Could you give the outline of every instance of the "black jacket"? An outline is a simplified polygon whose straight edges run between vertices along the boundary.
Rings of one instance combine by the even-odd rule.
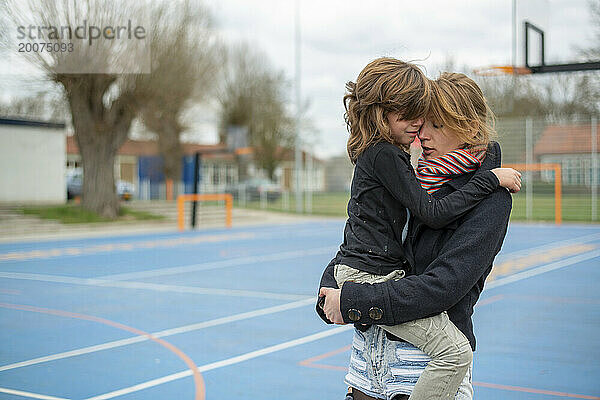
[[[485,196],[493,192],[500,185],[497,178],[491,171],[483,170],[476,174],[461,190],[442,199],[429,195],[420,185],[410,164],[410,156],[395,145],[382,141],[369,147],[359,156],[355,167],[351,190],[351,197],[348,204],[348,218],[344,231],[344,239],[339,251],[339,263],[364,271],[379,275],[384,275],[403,265],[408,269],[407,259],[401,240],[402,232],[407,217],[406,206],[413,215],[433,228],[441,228],[472,208]]]
[[[447,310],[451,321],[466,335],[474,351],[476,343],[471,318],[474,306],[483,290],[484,282],[491,270],[493,261],[500,249],[506,234],[512,203],[511,197],[507,190],[500,187],[461,217],[442,229],[431,229],[418,219],[412,220],[406,245],[410,244],[414,259],[413,268],[410,275],[402,279],[373,285],[348,282],[343,285],[341,296],[341,310],[345,323],[393,325],[434,315]],[[474,173],[458,176],[433,194],[437,198],[447,196],[465,185]],[[500,166],[500,147],[495,142],[490,147],[481,169],[491,169]],[[320,287],[337,287],[333,274],[333,266],[338,262],[335,258],[325,270],[321,282]],[[382,318],[376,321],[369,318],[369,311],[373,307],[383,310]],[[349,310],[359,310],[361,317],[358,321],[350,321]],[[327,322],[321,309],[317,307],[319,314]]]

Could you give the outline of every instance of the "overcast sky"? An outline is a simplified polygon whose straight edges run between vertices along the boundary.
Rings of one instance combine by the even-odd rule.
[[[511,20],[513,0],[427,0],[415,1],[387,0],[337,0],[333,1],[311,0],[299,0],[301,35],[301,90],[303,99],[309,101],[308,117],[318,132],[304,135],[307,148],[312,149],[317,156],[323,158],[344,153],[347,134],[343,120],[342,98],[346,81],[354,80],[360,71],[369,61],[381,56],[388,56],[415,61],[425,67],[428,76],[435,78],[450,58],[457,69],[489,66],[495,64],[510,64],[512,51],[512,29]],[[266,54],[267,62],[283,72],[293,85],[295,72],[294,43],[295,0],[204,0],[214,17],[219,36],[228,43],[246,41]],[[546,34],[546,62],[567,62],[576,60],[577,47],[592,47],[593,28],[589,15],[588,0],[516,0],[520,33],[523,18],[527,18],[543,28]],[[215,117],[203,110],[190,113],[194,118],[190,132],[183,137],[209,143],[216,141]],[[1,96],[6,98],[16,91],[23,92],[36,82],[23,82],[5,71],[15,73],[21,69],[0,60]],[[289,96],[291,108],[295,97],[292,89]],[[517,52],[522,59],[521,43]]]
[[[324,157],[344,153],[347,134],[343,120],[342,98],[346,81],[355,79],[362,68],[371,60],[380,56],[390,56],[408,60],[416,60],[425,67],[430,78],[435,76],[450,57],[458,67],[465,65],[480,67],[495,64],[510,64],[512,51],[512,0],[446,1],[354,0],[334,1],[300,0],[301,50],[301,95],[310,101],[309,117],[318,130],[317,137],[311,140],[317,156]],[[294,47],[295,0],[208,0],[207,4],[214,14],[217,26],[223,38],[232,42],[243,40],[251,42],[266,53],[275,67],[283,71],[293,84],[295,70]],[[575,60],[577,46],[584,47],[592,45],[592,30],[587,0],[518,0],[518,21],[525,17],[544,27],[546,34],[546,60],[552,62],[567,62]],[[290,101],[295,98],[292,91]]]

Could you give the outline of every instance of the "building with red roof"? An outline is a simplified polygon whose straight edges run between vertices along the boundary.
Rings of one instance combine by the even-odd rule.
[[[538,141],[534,144],[533,154],[536,162],[543,163],[557,163],[561,165],[562,169],[562,180],[564,185],[583,185],[590,186],[592,183],[592,154],[593,150],[592,141],[592,124],[564,124],[548,125],[542,133]],[[600,139],[596,133],[596,152],[600,147]],[[596,173],[596,177],[600,176],[600,169]],[[596,184],[600,183],[596,180]],[[542,175],[548,175],[548,173]]]

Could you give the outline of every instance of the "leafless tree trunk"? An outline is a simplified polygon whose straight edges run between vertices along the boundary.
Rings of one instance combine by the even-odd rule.
[[[116,152],[126,141],[130,127],[135,115],[132,105],[125,95],[112,103],[111,108],[104,107],[100,95],[104,94],[113,81],[115,77],[105,75],[57,76],[57,80],[63,84],[69,101],[76,141],[81,155],[83,170],[83,187],[82,206],[108,218],[114,218],[118,215],[119,203],[115,189],[114,169]]]
[[[181,133],[184,129],[178,122],[179,112],[160,113],[157,109],[153,112],[148,108],[143,114],[143,121],[146,127],[157,134],[159,151],[163,159],[163,165],[165,177],[174,181],[178,181],[181,179],[183,150],[180,141]]]

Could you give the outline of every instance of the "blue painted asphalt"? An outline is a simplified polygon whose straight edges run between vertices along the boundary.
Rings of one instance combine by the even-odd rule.
[[[314,296],[322,270],[334,254],[342,236],[343,220],[318,223],[153,235],[134,235],[103,238],[0,245],[0,254],[44,250],[31,259],[0,261],[0,303],[18,304],[97,316],[151,333],[292,302],[294,299],[272,298],[271,294],[294,295],[297,299]],[[493,297],[496,301],[477,307],[474,318],[478,340],[474,376],[477,399],[539,399],[567,397],[600,399],[600,343],[596,330],[600,328],[599,257],[485,291],[480,302]],[[4,365],[132,337],[131,333],[97,322],[0,307],[0,387],[69,399],[84,399],[187,370],[185,362],[155,342],[147,341],[1,371]],[[207,399],[343,399],[343,370],[350,353],[346,351],[324,358],[317,363],[331,367],[327,369],[298,364],[302,361],[349,345],[352,333],[348,331],[204,372]],[[263,315],[163,337],[188,355],[199,367],[333,328],[318,320],[311,303],[290,310]],[[600,249],[600,238],[589,239],[592,234],[600,234],[600,227],[577,225],[562,226],[511,224],[500,260],[512,253],[580,238]],[[120,399],[193,399],[194,382],[190,376],[116,397]],[[126,287],[113,287],[85,280],[124,273],[135,274],[119,278]],[[68,248],[95,248],[93,252],[74,255],[51,255],[50,250]],[[229,291],[205,294],[185,292],[189,287]],[[130,248],[100,249],[98,245],[130,243]],[[0,393],[0,399],[22,399],[26,397]],[[59,277],[60,282],[52,282],[44,275]],[[202,240],[221,235],[219,242]],[[26,273],[30,280],[15,279]],[[152,248],[140,244],[155,241]],[[133,288],[131,282],[144,286]]]

